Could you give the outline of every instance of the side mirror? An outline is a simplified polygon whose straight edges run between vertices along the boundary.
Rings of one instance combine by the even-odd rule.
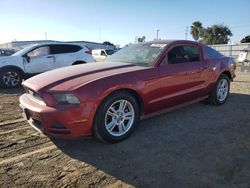
[[[25,58],[28,63],[30,62],[30,58],[27,54],[22,57]]]

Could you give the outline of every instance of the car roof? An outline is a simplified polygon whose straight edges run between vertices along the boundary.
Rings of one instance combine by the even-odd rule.
[[[87,47],[83,44],[73,43],[59,42],[44,42],[46,43],[41,43],[33,44],[26,47],[32,48],[33,46],[33,48],[46,45],[74,45],[82,47]]]
[[[44,42],[46,43],[42,43],[34,44],[38,46],[47,45],[55,45],[53,44],[60,45],[72,45],[85,46],[85,45],[77,43],[73,43],[61,42]]]
[[[153,43],[156,44],[154,43],[159,44],[165,44],[178,43],[176,42],[181,43],[187,43],[200,44],[198,42],[187,40],[155,40],[151,41],[143,42],[144,43],[151,43],[149,44]]]
[[[86,46],[82,44],[78,44],[77,42],[77,44],[73,43],[59,42],[45,42],[43,43],[31,44],[19,50],[27,49],[27,51],[31,50],[37,47],[48,45],[54,45],[54,44],[58,45],[56,44],[61,45],[75,45],[79,46],[83,48],[86,47],[84,48],[89,48],[87,47]]]

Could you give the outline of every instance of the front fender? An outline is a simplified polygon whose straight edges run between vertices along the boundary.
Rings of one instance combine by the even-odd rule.
[[[106,97],[110,96],[113,93],[119,91],[126,90],[135,92],[140,98],[143,106],[145,102],[144,101],[142,95],[143,95],[140,89],[141,88],[143,87],[143,83],[138,81],[138,82],[123,83],[119,83],[114,80],[106,81],[102,80],[98,80],[98,81],[88,84],[81,88],[81,91],[75,92],[82,96],[83,100],[81,103],[86,104],[87,104],[89,108],[88,113],[88,120],[91,125],[93,125],[96,112],[97,112],[98,108]],[[88,92],[86,94],[86,91],[90,91]]]
[[[236,66],[236,62],[233,58],[229,58],[227,59],[221,63],[220,71],[217,78],[218,79],[220,75],[224,73],[228,75],[227,76],[231,79],[229,80],[233,81],[233,79],[236,75],[235,76]]]

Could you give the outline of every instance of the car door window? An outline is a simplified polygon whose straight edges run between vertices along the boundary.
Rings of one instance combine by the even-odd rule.
[[[180,46],[177,46],[171,49],[168,53],[168,63],[171,64],[176,64],[185,63],[196,62],[200,61],[200,56],[199,49],[197,47],[189,45],[184,45]]]
[[[224,56],[219,52],[215,50],[210,47],[206,46],[206,51],[208,58],[219,58]]]
[[[104,51],[101,51],[101,56],[106,56],[106,55]]]
[[[199,49],[197,47],[191,46],[183,46],[186,56],[189,60],[189,62],[196,62],[200,61],[200,56]]]
[[[77,52],[81,50],[83,48],[77,45],[71,45],[71,49],[70,47],[72,53],[73,52]]]
[[[43,47],[39,47],[33,50],[26,55],[29,57],[35,57],[42,56],[50,54],[50,50],[49,46],[41,46]]]

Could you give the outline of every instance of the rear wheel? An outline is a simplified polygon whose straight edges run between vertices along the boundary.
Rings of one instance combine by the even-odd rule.
[[[229,77],[224,74],[222,74],[217,81],[214,89],[210,97],[210,103],[214,104],[215,105],[220,105],[225,103],[229,95],[230,86],[230,82]]]
[[[7,69],[3,69],[0,74],[0,85],[5,88],[11,88],[15,87],[20,86],[22,81],[23,77],[22,73],[16,69],[12,68],[5,68]]]
[[[95,122],[94,129],[96,137],[105,142],[112,143],[118,142],[125,139],[130,136],[139,120],[139,110],[137,102],[133,96],[126,92],[121,92],[113,94],[106,99],[104,101],[100,106],[98,110],[95,118]]]

